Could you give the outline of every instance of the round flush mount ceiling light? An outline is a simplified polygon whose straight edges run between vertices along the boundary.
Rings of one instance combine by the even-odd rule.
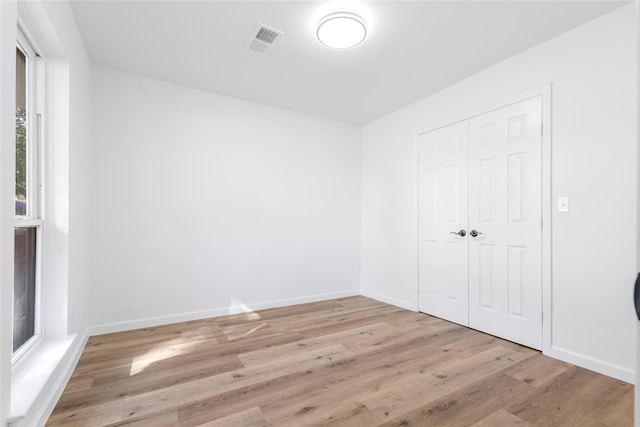
[[[367,26],[365,20],[359,15],[353,12],[344,10],[333,12],[325,16],[319,21],[316,31],[316,36],[320,43],[327,47],[334,49],[348,49],[353,48],[363,43],[367,36]]]

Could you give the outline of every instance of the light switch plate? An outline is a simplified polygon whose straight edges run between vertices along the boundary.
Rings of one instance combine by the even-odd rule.
[[[569,212],[569,197],[558,197],[558,212]]]

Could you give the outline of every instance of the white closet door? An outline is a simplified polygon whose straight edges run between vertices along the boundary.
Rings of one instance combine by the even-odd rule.
[[[542,348],[541,223],[541,99],[538,97],[471,119],[469,125],[469,324],[473,328],[538,349]],[[473,230],[482,233],[473,238]]]
[[[469,240],[466,234],[468,219],[468,122],[462,122],[418,136],[419,172],[418,176],[419,206],[419,310],[464,325],[468,325],[468,250]],[[451,233],[463,231],[464,236]]]

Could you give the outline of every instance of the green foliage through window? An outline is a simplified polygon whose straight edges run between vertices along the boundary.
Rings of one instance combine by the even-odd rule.
[[[17,200],[26,200],[27,190],[27,149],[26,126],[26,110],[19,108],[16,111],[16,157],[15,196]]]

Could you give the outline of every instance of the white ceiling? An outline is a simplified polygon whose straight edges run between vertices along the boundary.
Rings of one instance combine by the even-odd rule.
[[[91,59],[95,64],[235,97],[359,125],[364,124],[426,96],[487,67],[627,3],[615,1],[370,1],[341,4],[324,1],[237,1],[72,1],[72,7]],[[331,9],[335,6],[359,10],[370,24],[369,36],[364,44],[354,50],[334,51],[324,48],[316,41],[314,24],[323,10]],[[261,56],[244,48],[258,22],[285,31],[268,55]]]

